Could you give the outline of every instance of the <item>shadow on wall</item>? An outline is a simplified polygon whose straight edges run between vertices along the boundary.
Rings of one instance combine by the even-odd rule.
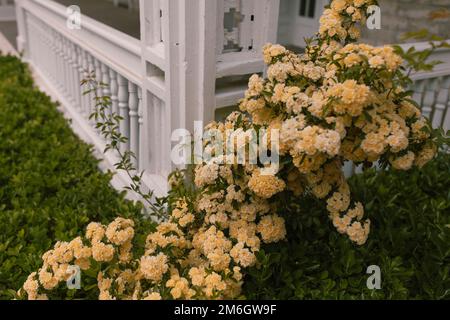
[[[18,34],[17,25],[15,21],[0,21],[0,33],[2,33],[5,38],[10,42],[13,47],[17,50],[17,43],[16,39]]]

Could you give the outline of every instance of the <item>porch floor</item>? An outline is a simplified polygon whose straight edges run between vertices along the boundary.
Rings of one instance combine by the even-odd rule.
[[[82,14],[90,17],[100,22],[112,27],[137,39],[140,39],[140,24],[139,11],[131,10],[121,7],[116,7],[111,1],[103,0],[54,0],[54,1],[66,6],[75,5],[79,6]]]

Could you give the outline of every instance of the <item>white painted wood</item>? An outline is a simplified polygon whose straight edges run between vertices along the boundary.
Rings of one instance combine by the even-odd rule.
[[[73,82],[74,78],[73,76],[72,61],[71,51],[70,47],[71,45],[70,41],[66,38],[64,38],[64,47],[65,51],[64,52],[66,76],[66,89],[68,93],[68,98],[74,106],[75,105],[74,90],[74,86]]]
[[[83,99],[83,114],[88,121],[89,123],[89,118],[91,114],[91,95],[87,93],[88,87],[84,86],[82,87]],[[82,50],[82,57],[81,55],[82,63],[82,68],[81,72],[83,76],[83,79],[87,79],[89,76],[89,54],[84,50]]]
[[[88,65],[88,69],[90,77],[93,73],[95,69],[94,58],[90,53],[87,53]],[[91,115],[95,110],[95,103],[94,99],[95,95],[94,92],[90,92],[88,95],[89,101],[89,114]],[[95,125],[95,119],[90,117],[89,122],[93,128]],[[86,87],[86,89],[90,90],[90,87]]]
[[[110,85],[111,87],[110,78],[110,71],[107,65],[106,65],[102,63],[101,66],[101,72],[102,76],[101,80],[104,85],[102,93],[103,96],[107,97],[111,97],[111,92]],[[109,106],[106,113],[109,117],[112,113],[112,111],[111,107],[113,106]]]
[[[112,69],[110,69],[109,78],[110,76],[111,103],[112,113],[117,115],[119,114],[119,110],[118,103],[119,103],[118,98],[118,84],[117,73]]]
[[[73,82],[73,96],[76,106],[77,109],[81,111],[81,96],[82,98],[81,91],[81,78],[79,70],[78,59],[78,48],[76,44],[70,43],[72,68]]]
[[[56,38],[57,43],[56,47],[57,53],[57,67],[58,71],[57,82],[58,82],[57,86],[59,90],[63,93],[65,92],[65,81],[64,68],[63,47],[61,34],[57,33],[55,38]]]
[[[145,136],[144,125],[144,110],[142,92],[142,88],[138,86],[138,133],[137,135],[139,139],[139,144],[138,149],[139,151],[137,155],[138,163],[138,171],[144,171],[148,168],[144,154],[149,139]]]
[[[102,64],[99,59],[94,59],[95,74],[95,78],[97,82],[101,82],[102,80]],[[103,90],[101,86],[98,86],[97,88],[96,97],[98,98],[103,96]],[[97,133],[100,135],[101,130],[100,128],[96,128]],[[98,110],[98,106],[95,106],[96,110]],[[94,101],[97,105],[98,102],[94,100]],[[104,138],[102,137],[101,137],[102,139]]]
[[[129,138],[130,136],[129,122],[128,93],[128,80],[119,74],[118,77],[118,102],[119,114],[121,118],[119,130],[120,129],[121,136]],[[129,141],[124,142],[126,143],[121,143],[120,147],[120,151],[123,153],[129,150]]]
[[[138,168],[139,150],[139,134],[138,111],[139,104],[138,93],[138,89],[136,84],[129,82],[128,90],[129,92],[129,108],[130,130],[129,138],[130,142],[130,150],[134,155],[131,160],[135,168]]]
[[[81,82],[85,77],[83,63],[83,51],[81,47],[77,46],[75,46],[75,56],[77,68],[78,82],[77,89],[78,87],[78,100],[80,113],[85,117],[86,117],[85,103],[85,98],[83,94],[83,89],[81,86]]]

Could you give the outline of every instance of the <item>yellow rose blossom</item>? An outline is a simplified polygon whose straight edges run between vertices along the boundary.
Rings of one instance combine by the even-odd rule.
[[[248,184],[249,188],[257,195],[263,198],[270,198],[276,194],[284,190],[286,186],[285,182],[277,177],[273,175],[261,175],[260,172],[255,172],[250,180]]]

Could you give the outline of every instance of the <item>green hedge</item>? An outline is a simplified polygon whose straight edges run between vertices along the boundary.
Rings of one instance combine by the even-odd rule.
[[[0,55],[0,299],[12,298],[15,290],[19,289],[29,273],[37,270],[41,264],[40,256],[54,245],[55,240],[70,240],[81,233],[90,221],[111,222],[116,216],[130,217],[138,222],[137,233],[143,235],[150,229],[150,223],[142,219],[140,206],[125,200],[123,194],[119,195],[109,184],[112,175],[100,173],[97,166],[98,162],[92,155],[91,147],[79,140],[72,132],[65,120],[48,97],[34,88],[26,65],[13,57]],[[77,297],[95,297],[95,287],[91,293],[81,291],[77,293]]]
[[[245,280],[245,293],[248,298],[257,299],[450,299],[450,155],[441,154],[438,158],[423,169],[406,172],[391,171],[378,173],[372,171],[353,177],[350,181],[354,196],[365,204],[366,211],[372,222],[371,231],[367,244],[361,247],[355,246],[345,237],[338,234],[327,218],[327,212],[321,203],[308,198],[292,202],[290,206],[280,210],[287,213],[288,237],[285,243],[265,247],[265,252],[260,252],[261,267],[252,269],[250,275]],[[367,290],[366,281],[369,276],[366,272],[369,265],[378,265],[381,269],[381,290]],[[301,208],[295,203],[302,203]]]

